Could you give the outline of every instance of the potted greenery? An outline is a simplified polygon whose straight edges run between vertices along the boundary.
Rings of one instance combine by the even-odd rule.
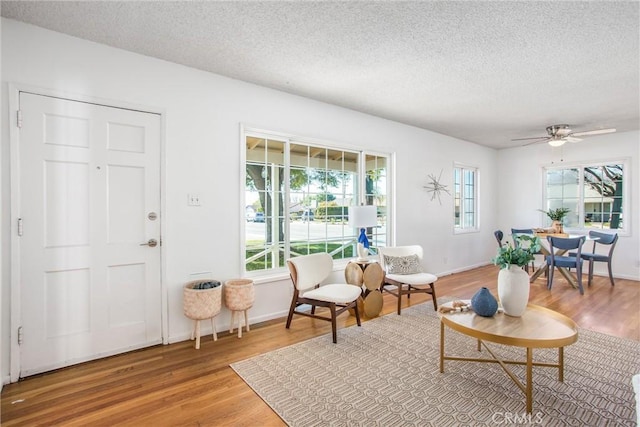
[[[544,213],[550,218],[552,222],[551,226],[555,231],[557,233],[563,233],[563,221],[565,217],[570,211],[570,209],[563,207],[555,209],[549,209],[548,211],[538,210]]]
[[[498,295],[505,314],[516,317],[521,316],[524,312],[528,303],[529,295],[529,276],[522,268],[530,261],[534,259],[534,254],[540,250],[540,241],[537,236],[527,235],[513,235],[515,245],[508,242],[499,248],[497,254],[492,260],[494,264],[500,266],[501,269],[498,275]]]

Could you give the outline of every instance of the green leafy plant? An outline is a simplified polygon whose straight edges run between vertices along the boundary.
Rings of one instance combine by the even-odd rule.
[[[516,265],[520,267],[526,266],[528,262],[534,259],[534,254],[540,250],[540,241],[537,236],[523,235],[514,235],[515,246],[508,242],[499,248],[496,256],[491,261],[502,269],[508,268],[511,265]]]
[[[539,211],[544,213],[553,221],[558,221],[562,222],[562,221],[566,215],[570,212],[570,209],[563,207],[562,208],[552,209],[550,209],[547,211],[539,209]]]

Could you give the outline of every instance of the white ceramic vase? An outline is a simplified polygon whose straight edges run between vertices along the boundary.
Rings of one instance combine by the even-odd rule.
[[[521,316],[524,312],[528,303],[530,287],[529,280],[529,275],[520,267],[516,265],[510,265],[509,268],[500,270],[498,276],[498,295],[505,314],[516,317]]]

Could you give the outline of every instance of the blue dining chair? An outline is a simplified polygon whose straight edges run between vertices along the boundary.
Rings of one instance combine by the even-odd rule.
[[[530,229],[517,229],[511,228],[511,231],[512,235],[515,234],[534,234],[533,229],[529,228]]]
[[[611,286],[615,285],[612,273],[612,257],[618,238],[618,233],[609,233],[594,231],[590,231],[589,236],[593,241],[593,247],[592,252],[582,252],[580,257],[584,260],[589,261],[589,265],[588,286],[591,286],[593,274],[593,266],[594,262],[607,262],[609,275]],[[596,245],[598,244],[610,246],[608,254],[600,254],[596,253]],[[576,253],[572,252],[571,251],[570,256],[576,256]]]
[[[547,287],[551,291],[554,273],[554,267],[565,268],[576,268],[577,283],[581,295],[585,294],[582,284],[582,266],[583,260],[581,257],[581,248],[587,237],[583,236],[572,238],[567,238],[547,236],[550,254],[546,257],[549,273],[547,279]],[[572,249],[576,249],[576,252],[572,252],[574,255],[569,254],[568,256],[562,255],[556,255],[556,249],[565,252]]]

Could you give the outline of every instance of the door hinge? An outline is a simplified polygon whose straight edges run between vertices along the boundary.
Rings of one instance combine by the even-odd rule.
[[[18,328],[18,335],[17,333],[18,343],[19,345],[23,344],[23,327],[21,326],[19,327]]]
[[[17,110],[17,115],[16,113],[17,119],[17,126],[18,128],[22,128],[22,112],[21,110]]]
[[[23,234],[23,222],[22,218],[18,218],[17,223],[17,230],[18,236],[22,236]]]

